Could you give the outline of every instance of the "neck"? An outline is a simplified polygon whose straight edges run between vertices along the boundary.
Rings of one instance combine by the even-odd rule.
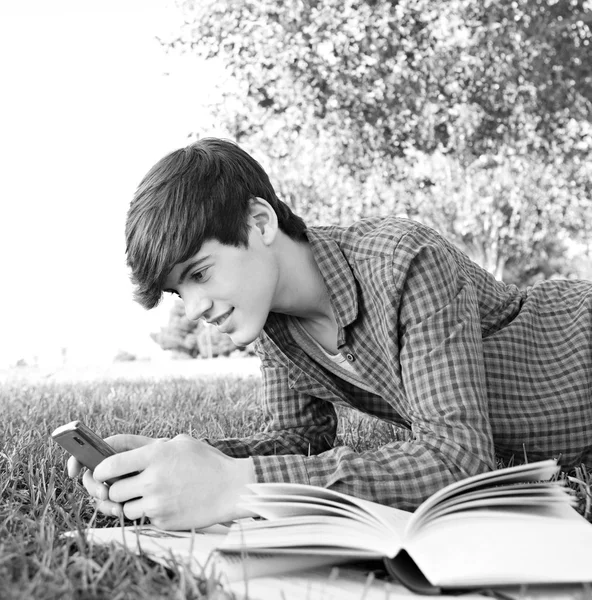
[[[301,319],[322,322],[334,322],[335,320],[327,288],[308,242],[297,242],[282,233],[279,237],[276,252],[279,269],[279,275],[274,312],[292,315]]]

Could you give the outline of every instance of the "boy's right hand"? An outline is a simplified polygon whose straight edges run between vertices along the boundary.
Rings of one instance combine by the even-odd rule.
[[[123,513],[121,504],[109,500],[109,495],[108,488],[105,484],[94,479],[93,472],[87,469],[84,473],[82,483],[95,502],[98,510],[104,514],[110,516],[118,516]],[[146,436],[127,434],[118,434],[104,439],[118,453],[138,448],[161,441],[164,441],[169,438],[151,438]],[[84,467],[79,463],[75,457],[70,456],[67,463],[68,476],[73,478],[78,476]]]

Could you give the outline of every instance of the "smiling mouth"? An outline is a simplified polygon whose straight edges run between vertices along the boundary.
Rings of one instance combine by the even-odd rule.
[[[210,323],[218,327],[223,324],[232,313],[234,309],[231,309],[226,313],[222,315],[216,319],[211,321]]]

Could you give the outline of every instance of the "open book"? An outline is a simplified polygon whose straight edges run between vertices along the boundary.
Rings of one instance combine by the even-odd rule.
[[[263,551],[276,554],[309,557],[315,554],[339,558],[366,559],[383,558],[388,572],[417,593],[435,593],[447,589],[532,583],[592,582],[592,526],[572,508],[575,498],[560,481],[549,481],[559,470],[554,459],[485,473],[451,484],[430,497],[413,513],[388,507],[317,487],[294,484],[256,484],[251,487],[255,495],[245,498],[244,506],[266,520],[233,524],[220,549],[227,552]]]
[[[215,569],[227,582],[352,561],[380,559],[394,578],[417,592],[431,594],[448,590],[532,583],[592,582],[592,526],[572,508],[574,497],[560,481],[549,481],[558,471],[557,462],[550,460],[495,471],[468,478],[446,487],[429,498],[413,513],[385,506],[314,486],[276,483],[251,485],[253,494],[244,498],[244,506],[263,519],[243,519],[229,528],[220,525],[196,532],[164,532],[151,526],[95,529],[87,530],[88,541],[98,543],[119,542],[156,560],[184,562],[196,576],[207,576]]]

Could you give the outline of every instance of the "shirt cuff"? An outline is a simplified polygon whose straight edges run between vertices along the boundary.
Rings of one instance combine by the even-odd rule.
[[[278,482],[309,484],[310,482],[307,470],[305,464],[305,457],[298,455],[274,455],[270,456],[252,456],[255,472],[257,483],[280,483]]]

